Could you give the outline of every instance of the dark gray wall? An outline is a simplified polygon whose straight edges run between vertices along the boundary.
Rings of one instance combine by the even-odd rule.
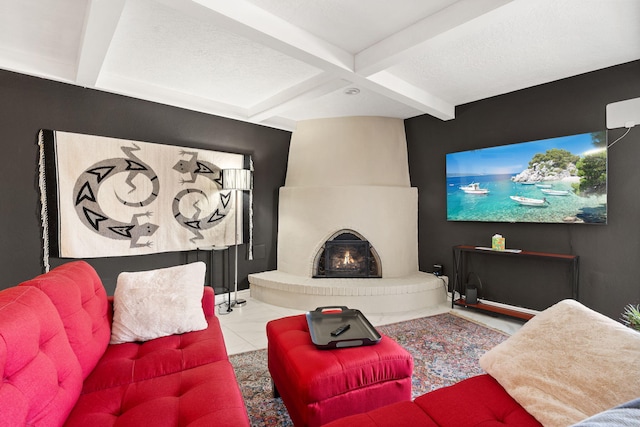
[[[0,270],[2,274],[1,288],[12,286],[42,272],[42,252],[39,198],[37,179],[37,133],[42,128],[207,149],[211,149],[252,155],[255,167],[254,184],[254,218],[255,228],[254,245],[258,258],[252,261],[246,260],[246,244],[240,248],[239,266],[240,288],[248,288],[247,273],[276,269],[277,209],[277,191],[284,183],[289,145],[291,133],[209,115],[4,71],[0,71],[0,146],[2,150],[0,161]],[[87,259],[97,270],[109,292],[113,292],[119,271],[134,271],[168,266],[195,260],[197,253],[168,253],[135,257]],[[222,261],[219,254],[214,260],[214,282],[219,293],[222,285]],[[70,260],[51,259],[51,265],[55,266]],[[208,262],[209,255],[201,252],[200,259]]]
[[[640,303],[640,221],[640,201],[638,189],[640,185],[640,127],[633,128],[629,135],[609,150],[609,225],[519,224],[451,223],[446,220],[445,153],[605,129],[605,107],[608,103],[640,96],[640,65],[638,61],[457,107],[456,120],[445,122],[426,116],[406,120],[406,124],[412,185],[419,188],[419,237],[421,270],[430,271],[433,263],[443,263],[448,274],[452,269],[452,246],[457,244],[488,245],[490,236],[497,232],[506,236],[508,246],[537,251],[574,253],[580,256],[580,301],[616,319],[625,303]],[[277,190],[284,184],[290,133],[222,118],[8,72],[0,70],[0,146],[4,150],[0,162],[0,267],[3,274],[0,288],[12,286],[42,272],[41,234],[37,177],[37,131],[42,128],[251,154],[255,165],[255,245],[265,256],[253,261],[240,257],[240,288],[247,288],[247,273],[276,269],[277,209]],[[146,256],[87,260],[97,269],[111,294],[118,273],[167,266],[195,259],[196,253],[170,253]],[[222,263],[219,256],[215,263],[216,289],[220,287]],[[610,141],[623,133],[618,129],[609,131]],[[513,267],[505,273],[515,279],[520,272]],[[522,292],[540,293],[540,289],[530,286]],[[51,260],[54,266],[68,260]]]
[[[580,255],[580,300],[587,305],[617,320],[625,304],[640,303],[640,151],[640,126],[633,128],[627,137],[610,148],[608,158],[609,173],[608,190],[608,225],[529,224],[446,222],[445,153],[501,145],[606,129],[605,107],[608,103],[640,97],[640,61],[601,70],[457,107],[455,120],[444,122],[428,116],[421,116],[406,121],[411,182],[419,191],[419,257],[421,270],[430,271],[433,263],[443,263],[447,274],[452,271],[452,246],[460,244],[488,246],[492,235],[499,232],[505,236],[508,247],[535,251],[569,253]],[[545,289],[536,285],[521,287],[519,278],[523,272],[514,266],[503,265],[503,276],[523,295],[529,294],[534,298]],[[624,129],[609,130],[608,137],[610,142],[622,134]],[[537,263],[538,271],[544,271],[544,263]]]

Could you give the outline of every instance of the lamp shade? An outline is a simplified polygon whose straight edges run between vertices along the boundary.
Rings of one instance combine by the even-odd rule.
[[[245,169],[223,169],[222,173],[223,177],[223,189],[228,190],[252,190],[252,174],[251,170]]]

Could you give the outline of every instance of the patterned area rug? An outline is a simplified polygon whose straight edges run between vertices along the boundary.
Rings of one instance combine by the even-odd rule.
[[[435,389],[453,384],[463,379],[483,373],[478,363],[479,356],[506,339],[508,335],[449,313],[377,327],[376,329],[382,334],[390,337],[399,343],[411,353],[414,359],[414,370],[412,384],[412,393],[414,397]],[[293,426],[282,400],[273,398],[270,376],[268,371],[266,349],[229,356],[234,367],[247,407],[252,426]]]

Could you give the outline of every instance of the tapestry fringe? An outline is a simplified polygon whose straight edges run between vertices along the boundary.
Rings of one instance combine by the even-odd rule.
[[[248,260],[253,260],[253,216],[254,212],[253,205],[253,183],[252,181],[250,188],[249,195],[250,198],[249,203],[249,245]],[[251,172],[252,180],[253,181],[254,166],[252,157],[250,157],[250,168]]]
[[[45,160],[44,139],[43,130],[40,130],[38,135],[39,155],[39,188],[40,192],[41,214],[43,249],[43,263],[44,273],[49,272],[50,268],[49,259],[49,232],[48,215],[45,174]]]

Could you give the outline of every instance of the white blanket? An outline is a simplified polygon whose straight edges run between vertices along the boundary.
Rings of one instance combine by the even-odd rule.
[[[572,300],[564,300],[542,312],[527,323],[514,335],[482,356],[479,364],[503,386],[509,394],[546,427],[564,427],[640,396],[640,383],[637,378],[640,371],[640,334],[625,326]]]

